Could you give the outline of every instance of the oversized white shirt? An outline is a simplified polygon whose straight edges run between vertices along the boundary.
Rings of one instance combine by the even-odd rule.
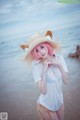
[[[47,92],[46,94],[42,94],[40,95],[38,100],[37,102],[44,106],[48,109],[52,111],[57,111],[63,103],[63,99],[62,86],[62,80],[63,82],[62,77],[62,75],[58,67],[51,65],[53,66],[48,67],[46,74],[46,80],[47,88]],[[32,65],[32,69],[33,77],[35,81],[36,84],[39,80],[42,80],[42,76],[43,72],[42,74],[43,68],[43,64],[41,64],[39,60],[37,61],[33,61]],[[59,60],[59,61],[62,65],[63,68],[65,72],[68,72],[66,64],[62,55],[59,55],[55,57],[57,58],[55,59]]]

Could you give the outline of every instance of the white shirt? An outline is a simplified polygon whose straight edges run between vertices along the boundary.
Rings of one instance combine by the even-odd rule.
[[[63,99],[62,88],[62,75],[58,67],[56,67],[52,65],[53,66],[48,67],[46,74],[47,91],[47,92],[46,94],[42,94],[40,95],[38,100],[37,102],[44,106],[48,109],[52,111],[57,111],[63,103]],[[32,65],[32,69],[33,77],[35,81],[36,84],[39,80],[42,80],[42,74],[43,66],[40,62],[39,60],[37,61],[33,61]],[[62,55],[60,55],[56,56],[56,59],[59,60],[59,61],[62,65],[65,72],[68,72],[66,64]]]

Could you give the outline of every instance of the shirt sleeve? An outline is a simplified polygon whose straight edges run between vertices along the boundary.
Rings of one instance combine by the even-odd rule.
[[[41,81],[41,76],[39,67],[37,65],[33,65],[32,68],[32,72],[35,83],[37,83],[40,79]]]
[[[68,72],[67,66],[65,62],[64,58],[61,54],[61,63],[63,68],[65,72]]]

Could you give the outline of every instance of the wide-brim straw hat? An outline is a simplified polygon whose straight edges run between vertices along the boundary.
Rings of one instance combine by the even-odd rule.
[[[42,43],[46,42],[50,44],[53,48],[54,49],[58,51],[60,51],[60,43],[56,42],[58,43],[54,42],[53,37],[52,31],[50,30],[48,30],[42,34],[38,33],[39,34],[34,34],[30,39],[27,44],[24,44],[20,46],[22,49],[28,48],[26,49],[28,49],[26,54],[25,59],[27,63],[31,63],[33,60],[33,56],[32,58],[31,52],[33,49],[34,48],[41,43]]]

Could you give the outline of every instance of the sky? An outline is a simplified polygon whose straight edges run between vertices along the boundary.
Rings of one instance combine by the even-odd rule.
[[[26,36],[37,31],[40,31],[46,29],[52,29],[56,30],[57,29],[61,29],[61,28],[75,25],[79,25],[80,17],[80,4],[69,4],[59,3],[58,0],[12,0],[0,0],[0,39],[19,38],[25,36]]]

